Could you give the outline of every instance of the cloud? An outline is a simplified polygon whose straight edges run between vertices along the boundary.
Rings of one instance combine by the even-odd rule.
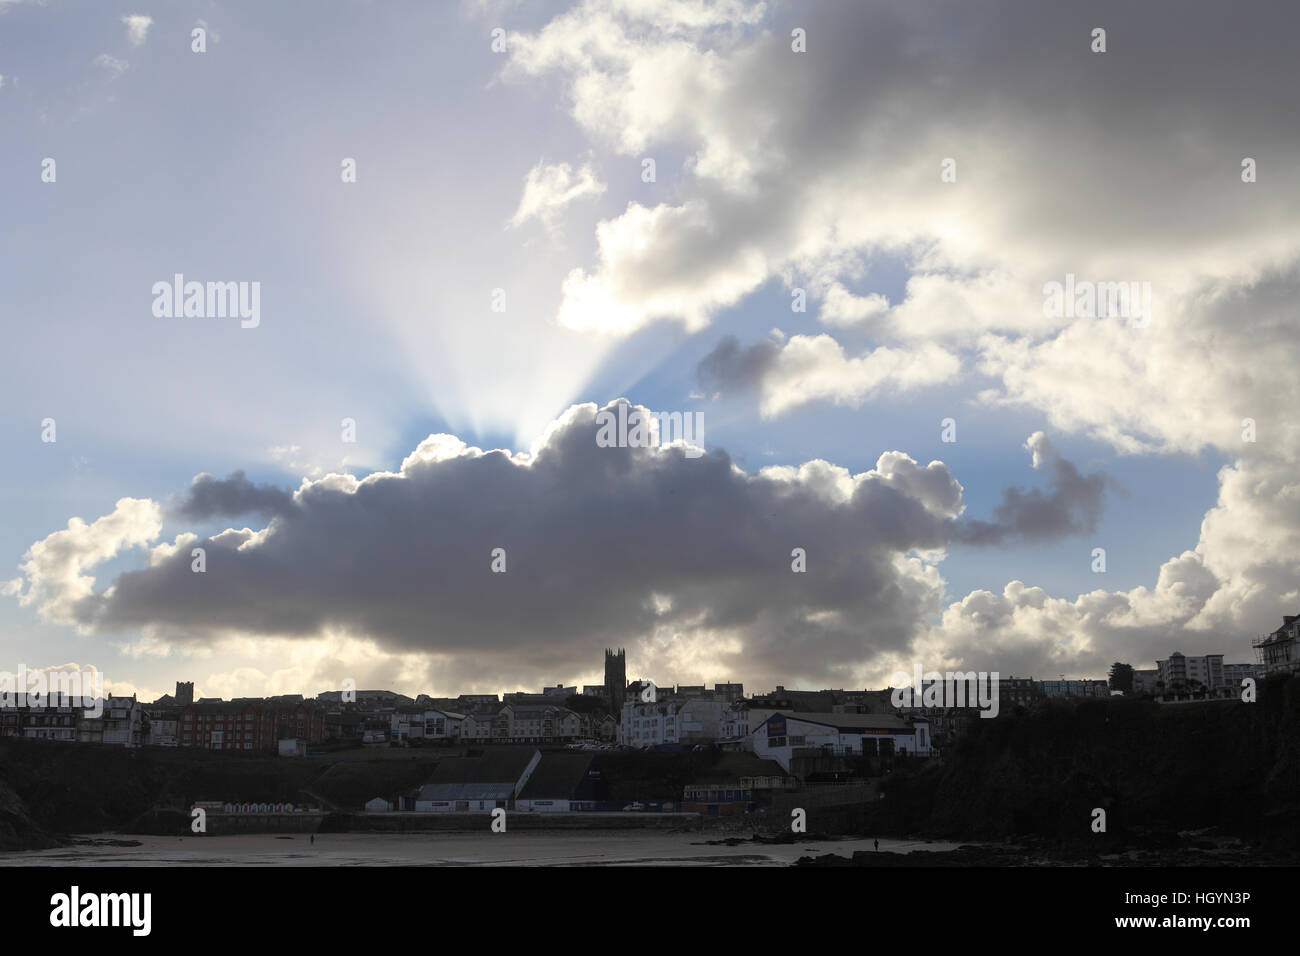
[[[551,231],[565,206],[582,197],[602,194],[606,187],[597,180],[589,164],[585,164],[575,173],[568,163],[547,165],[540,161],[529,172],[525,180],[524,191],[517,209],[510,221],[512,227],[517,228],[534,217]]]
[[[852,327],[866,324],[888,313],[889,303],[886,297],[877,293],[861,296],[853,294],[838,282],[833,282],[824,295],[819,313],[819,319],[828,326],[843,327]]]
[[[742,347],[738,338],[729,334],[707,355],[696,366],[696,377],[704,388],[723,394],[734,394],[757,389],[778,360],[781,349],[780,341],[771,339],[759,340],[749,346]]]
[[[1039,540],[1074,532],[1096,518],[1098,476],[1083,477],[1038,433],[1028,440],[1037,466],[1051,469],[1053,493],[1011,491],[996,515],[1004,534],[971,535],[961,485],[939,460],[923,465],[901,451],[884,452],[871,470],[858,474],[820,459],[744,473],[719,449],[692,460],[673,447],[599,447],[595,404],[584,404],[557,418],[532,453],[483,452],[449,435],[430,435],[392,472],[305,480],[295,493],[253,484],[238,472],[222,480],[200,474],[174,515],[197,519],[257,512],[274,518],[264,529],[231,528],[206,538],[188,531],[151,547],[145,569],[123,571],[102,591],[82,571],[129,544],[148,545],[161,531],[156,504],[129,499],[72,543],[62,531],[32,546],[24,569],[30,603],[43,593],[42,614],[101,633],[140,632],[142,652],[236,646],[316,647],[296,654],[295,675],[316,682],[381,657],[408,675],[425,667],[445,686],[538,681],[589,670],[599,648],[615,642],[631,647],[646,673],[745,674],[752,680],[855,683],[904,655],[942,608],[943,586],[936,563],[951,543],[998,543],[1011,534]],[[259,686],[287,686],[254,660],[242,677]],[[206,551],[206,572],[193,572],[192,548]],[[506,572],[491,571],[495,548],[504,548]],[[805,552],[807,572],[792,571],[796,547]],[[40,559],[53,550],[65,555],[63,564]]]
[[[972,544],[1036,543],[1095,531],[1102,513],[1103,495],[1109,479],[1102,473],[1082,475],[1076,466],[1061,456],[1041,430],[1030,436],[1024,447],[1032,453],[1033,468],[1050,468],[1051,492],[1045,493],[1038,489],[1007,488],[994,512],[995,522],[969,521],[962,526],[962,540]]]
[[[148,31],[153,21],[150,16],[139,14],[129,14],[121,17],[121,22],[126,25],[128,40],[133,47],[139,47],[146,42]]]
[[[184,519],[203,520],[215,517],[232,517],[254,514],[268,518],[287,513],[293,505],[293,493],[270,485],[255,485],[246,478],[243,471],[235,471],[225,479],[218,480],[206,473],[196,476],[187,496],[177,509],[177,514]]]
[[[1300,393],[1300,383],[1282,370],[1300,360],[1300,336],[1274,318],[1300,256],[1300,173],[1275,166],[1267,182],[1241,183],[1241,156],[1293,155],[1300,147],[1295,129],[1275,122],[1298,75],[1294,58],[1253,31],[1226,36],[1214,3],[1103,3],[1096,14],[1125,45],[1101,55],[1089,52],[1090,25],[1059,4],[1033,10],[1010,0],[975,9],[957,2],[918,5],[901,1],[866,5],[814,4],[779,18],[761,4],[712,4],[692,13],[673,6],[661,20],[641,4],[584,2],[534,31],[512,36],[506,79],[556,78],[565,86],[572,116],[594,144],[627,156],[685,154],[680,180],[597,225],[595,261],[574,267],[561,282],[560,323],[593,334],[628,335],[654,321],[671,320],[697,332],[776,278],[810,288],[828,328],[868,327],[881,354],[840,358],[829,341],[789,346],[791,355],[838,372],[831,401],[871,395],[880,370],[916,364],[894,353],[940,348],[966,369],[995,379],[980,401],[1024,403],[1048,411],[1054,429],[1088,432],[1122,451],[1240,449],[1238,407],[1281,408]],[[1088,281],[1150,282],[1156,311],[1145,328],[1121,318],[1052,317],[1044,313],[1042,288],[1070,273]],[[899,264],[908,274],[903,298],[892,305],[880,289],[847,290],[864,262]],[[1298,23],[1295,12],[1274,6],[1254,22],[1259,31],[1288,36]],[[787,19],[808,30],[809,53],[790,51]],[[769,413],[810,392],[797,382],[764,406]],[[940,181],[940,163],[955,158],[957,182]],[[1223,335],[1244,366],[1219,355]],[[1271,374],[1247,375],[1241,369],[1262,363]],[[1190,407],[1210,413],[1205,428]],[[1243,354],[1254,343],[1256,364]]]
[[[1205,517],[1197,547],[1166,562],[1156,587],[1054,599],[1023,583],[1001,596],[980,592],[951,608],[927,639],[959,656],[993,646],[1032,667],[1095,668],[1107,654],[1148,656],[1192,639],[1243,644],[1298,602],[1300,513],[1293,476],[1300,465],[1300,334],[1293,317],[1300,286],[1300,173],[1266,159],[1300,152],[1295,127],[1277,123],[1297,80],[1297,62],[1284,45],[1259,39],[1294,34],[1299,15],[1283,5],[1261,10],[1249,31],[1226,33],[1215,3],[1101,3],[1086,22],[1062,5],[899,3],[800,5],[779,18],[755,7],[713,7],[708,27],[654,29],[614,4],[585,3],[515,43],[511,67],[521,75],[558,77],[570,95],[571,114],[595,144],[626,155],[686,155],[674,186],[598,225],[597,257],[564,280],[560,320],[594,332],[625,335],[662,318],[699,330],[776,279],[808,289],[827,328],[869,331],[873,349],[846,348],[832,334],[743,346],[725,339],[696,372],[718,392],[750,390],[766,416],[812,401],[865,402],[889,389],[978,376],[977,402],[1040,411],[1054,432],[1087,435],[1125,454],[1216,452],[1227,457],[1217,505]],[[1056,471],[1053,491],[1008,493],[990,537],[1023,540],[1041,526],[1088,528],[1095,486]],[[1082,281],[1151,283],[1151,316],[1055,316],[1044,308],[1043,287],[1071,273]],[[904,296],[896,302],[861,280],[864,263],[906,273]],[[950,358],[953,379],[936,375],[922,358],[928,348]],[[1241,182],[1244,156],[1270,168],[1267,181]],[[1090,30],[1104,21],[1112,51],[1090,53]],[[791,53],[787,25],[807,28],[808,53]],[[650,77],[669,63],[675,74],[654,92]],[[957,182],[940,181],[940,163],[956,160]],[[678,271],[690,282],[664,295]]]
[[[633,201],[619,218],[601,221],[596,228],[600,268],[591,274],[577,267],[563,280],[563,300],[556,319],[570,329],[605,334],[629,334],[657,317],[680,320],[689,332],[705,328],[716,310],[736,303],[761,282],[769,270],[760,249],[738,244],[720,258],[715,250],[706,253],[715,232],[715,213],[705,201],[691,201],[675,207],[662,204],[649,208]]]
[[[532,680],[589,668],[595,650],[613,641],[641,647],[642,661],[669,659],[784,680],[786,674],[850,674],[873,647],[904,647],[926,615],[937,613],[943,588],[934,566],[918,556],[944,547],[962,506],[960,486],[940,461],[922,466],[900,451],[883,454],[873,470],[856,475],[821,460],[745,474],[720,450],[689,460],[676,448],[603,448],[596,445],[595,405],[576,405],[555,422],[533,455],[484,452],[447,435],[426,438],[396,472],[305,481],[287,508],[281,495],[236,475],[221,481],[200,475],[182,511],[204,516],[259,508],[277,515],[263,530],[233,528],[204,539],[187,533],[153,550],[148,568],[120,573],[108,588],[92,593],[88,579],[52,574],[35,557],[24,566],[30,593],[48,593],[61,618],[104,633],[139,630],[153,642],[198,648],[238,637],[317,640],[333,632],[376,642],[386,653],[440,655],[449,671],[470,675],[492,666],[503,679]],[[77,570],[128,542],[142,544],[159,534],[157,505],[139,501],[150,519],[75,548]],[[794,548],[807,549],[808,573],[791,571]],[[206,573],[192,571],[193,546],[206,549]],[[492,573],[492,551],[505,548],[507,573]],[[31,556],[56,548],[61,532],[33,546]],[[872,623],[864,645],[863,620]]]
[[[8,582],[6,593],[17,596],[21,606],[34,606],[42,616],[54,622],[65,624],[81,623],[83,619],[76,611],[78,603],[93,596],[95,579],[85,571],[113,557],[126,548],[143,546],[157,537],[161,530],[161,508],[149,499],[121,498],[112,512],[88,524],[80,518],[70,518],[66,529],[55,532],[30,547],[19,565],[24,577]]]
[[[111,79],[115,79],[123,74],[130,67],[128,62],[112,56],[106,53],[101,53],[94,59],[93,63],[109,72]]]
[[[902,393],[947,382],[957,377],[961,364],[956,355],[931,342],[911,350],[880,346],[857,356],[849,356],[838,342],[828,335],[796,335],[781,344],[769,338],[742,349],[734,335],[724,338],[714,350],[697,364],[696,376],[703,387],[721,394],[758,391],[761,415],[772,418],[799,406],[820,401],[857,407],[882,392]]]

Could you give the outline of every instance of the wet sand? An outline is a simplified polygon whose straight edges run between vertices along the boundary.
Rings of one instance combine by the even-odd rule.
[[[581,832],[530,831],[491,833],[485,829],[483,833],[447,832],[317,834],[313,845],[306,834],[169,837],[99,834],[75,838],[89,843],[48,850],[0,854],[0,866],[428,866],[451,865],[498,866],[630,865],[645,866],[790,866],[800,857],[830,853],[846,855],[873,849],[872,839],[801,841],[783,845],[740,844],[735,846],[702,846],[704,840],[718,838],[714,834],[649,832],[644,830]],[[881,839],[880,850],[906,853],[956,849],[957,844]],[[139,841],[139,846],[112,846],[109,841]]]

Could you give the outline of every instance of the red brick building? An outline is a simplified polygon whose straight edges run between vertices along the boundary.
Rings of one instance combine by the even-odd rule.
[[[182,709],[178,731],[179,746],[219,750],[262,751],[275,751],[277,744],[275,715],[273,710],[260,700],[236,700],[227,702],[191,703]]]
[[[324,738],[325,713],[323,709],[311,702],[279,703],[258,699],[239,699],[231,701],[191,703],[181,709],[177,735],[179,746],[218,750],[259,751],[276,752],[279,739],[300,739],[310,743],[320,743]]]
[[[275,718],[277,739],[301,739],[310,744],[322,742],[325,738],[325,710],[311,702],[304,702],[290,707],[281,707],[277,709]]]

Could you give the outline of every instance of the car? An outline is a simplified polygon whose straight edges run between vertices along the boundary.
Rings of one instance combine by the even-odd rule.
[[[641,811],[646,809],[646,805],[639,802],[635,802],[624,806],[623,811]]]

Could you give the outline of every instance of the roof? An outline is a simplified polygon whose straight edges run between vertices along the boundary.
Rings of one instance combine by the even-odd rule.
[[[712,766],[694,775],[692,782],[696,784],[723,783],[737,781],[743,777],[772,776],[787,776],[786,772],[775,760],[760,758],[751,752],[724,752]]]
[[[894,715],[797,712],[778,711],[769,717],[768,721],[776,717],[784,717],[789,720],[796,720],[819,724],[846,732],[864,729],[894,729],[911,733],[915,722],[923,719],[913,717],[904,719]]]
[[[239,699],[228,701],[206,699],[189,705],[185,709],[189,709],[198,714],[218,714],[243,713],[254,707],[260,708],[263,702],[259,699]]]
[[[813,713],[827,713],[838,701],[833,691],[803,691],[782,689],[768,693],[755,695],[751,700],[751,707],[762,709],[769,707],[780,707],[777,701],[790,701],[787,710]]]
[[[539,764],[520,793],[518,799],[533,799],[574,798],[578,788],[586,778],[594,758],[592,754],[548,753],[543,755]]]
[[[473,784],[508,784],[512,790],[519,781],[538,752],[535,747],[493,749],[477,757],[449,758],[440,761],[427,784],[433,786]]]
[[[553,713],[562,709],[553,704],[544,706],[540,705],[518,705],[512,704],[502,709],[509,709],[514,716],[519,717],[530,717],[536,719],[544,716],[549,713]]]
[[[452,802],[460,800],[508,800],[514,796],[514,783],[450,783],[448,784],[427,784],[420,788],[417,799],[421,801],[442,802]]]

